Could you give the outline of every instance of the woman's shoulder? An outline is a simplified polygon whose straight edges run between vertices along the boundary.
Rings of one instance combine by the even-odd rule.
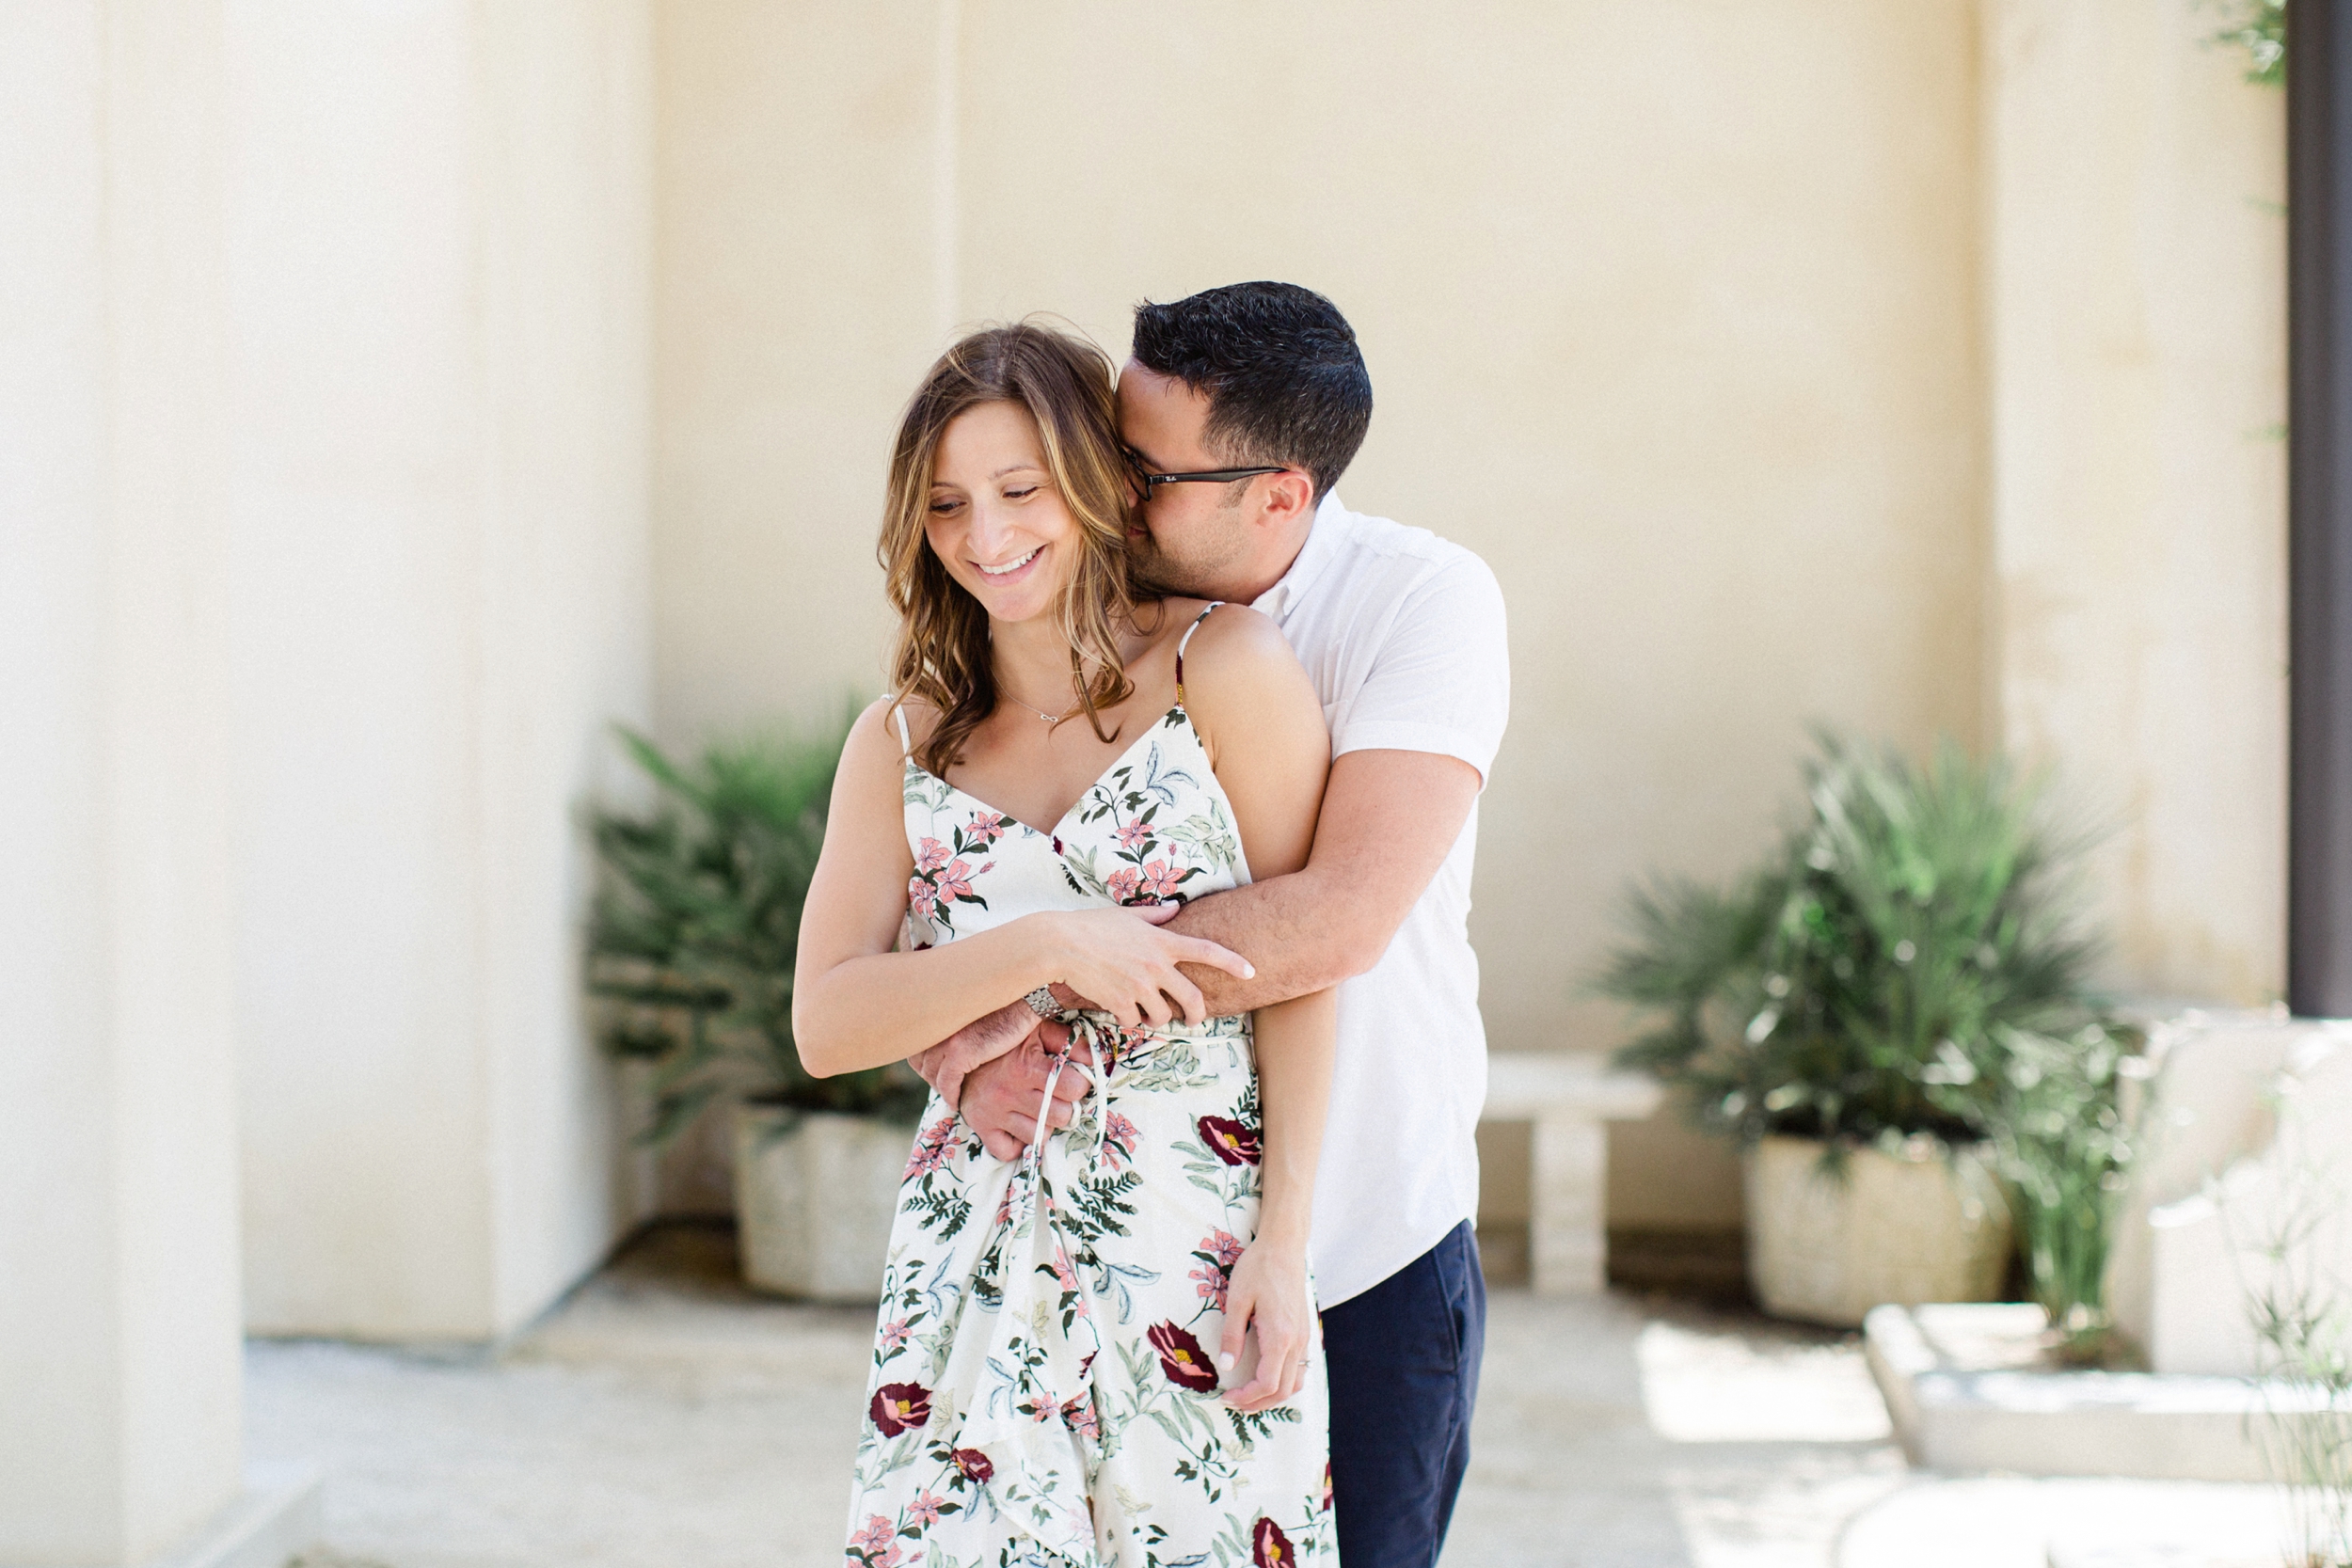
[[[936,710],[919,698],[884,695],[868,704],[852,721],[844,750],[845,761],[876,763],[885,759],[894,769],[913,752],[920,747],[939,720]]]
[[[1305,670],[1273,621],[1246,606],[1221,605],[1200,623],[1183,657],[1184,700],[1216,761],[1218,737],[1263,735],[1274,729],[1322,732],[1322,705]]]
[[[1298,669],[1297,658],[1277,625],[1268,617],[1246,605],[1199,600],[1170,600],[1170,607],[1182,615],[1182,624],[1191,628],[1184,651],[1189,683],[1195,673],[1226,673],[1245,677],[1262,667]]]

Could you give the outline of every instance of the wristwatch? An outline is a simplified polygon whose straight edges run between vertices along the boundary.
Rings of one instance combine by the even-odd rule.
[[[1049,986],[1041,987],[1026,994],[1023,999],[1031,1009],[1041,1018],[1053,1018],[1061,1010]]]

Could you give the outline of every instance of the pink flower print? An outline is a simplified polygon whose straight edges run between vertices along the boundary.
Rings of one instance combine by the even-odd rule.
[[[882,1551],[892,1544],[896,1534],[896,1528],[887,1517],[877,1514],[869,1517],[868,1521],[852,1536],[850,1544],[852,1550],[870,1554]]]
[[[1239,1239],[1221,1228],[1216,1228],[1200,1243],[1199,1250],[1212,1256],[1219,1266],[1228,1269],[1233,1267],[1241,1258],[1245,1245]]]
[[[1122,867],[1111,874],[1106,882],[1107,890],[1115,901],[1123,904],[1134,902],[1141,883],[1138,872],[1134,867]]]
[[[925,836],[919,842],[915,863],[917,871],[926,873],[935,871],[947,863],[950,853],[939,839]]]
[[[1152,839],[1152,830],[1149,824],[1138,818],[1120,827],[1117,837],[1120,848],[1133,851]]]
[[[880,1556],[869,1558],[868,1568],[899,1568],[904,1561],[904,1544],[894,1541],[890,1544],[886,1552]]]
[[[1008,821],[1001,814],[984,810],[973,817],[968,830],[971,840],[980,847],[989,847],[1008,831]]]
[[[926,1490],[918,1491],[918,1497],[909,1504],[907,1512],[912,1522],[926,1528],[936,1523],[946,1499]]]
[[[1090,1397],[1080,1395],[1065,1402],[1059,1411],[1066,1425],[1076,1433],[1091,1441],[1099,1441],[1101,1433],[1099,1420]]]
[[[1197,1282],[1197,1293],[1220,1312],[1226,1308],[1230,1280],[1226,1273],[1212,1263],[1201,1262],[1196,1264],[1188,1276]]]
[[[922,1132],[913,1149],[902,1181],[941,1169],[947,1164],[955,1145],[954,1131],[957,1117],[952,1114],[942,1118]]]
[[[911,1337],[911,1331],[906,1319],[893,1320],[884,1324],[880,1335],[885,1354],[894,1353],[903,1346]]]
[[[908,886],[909,902],[914,912],[928,921],[933,918],[938,907],[938,894],[929,881],[919,876],[911,879]]]
[[[1155,860],[1146,863],[1143,869],[1142,892],[1153,900],[1165,900],[1175,896],[1180,878],[1176,870],[1166,860]]]
[[[1077,1317],[1086,1318],[1090,1317],[1089,1304],[1072,1262],[1065,1249],[1057,1245],[1053,1263],[1053,1271],[1062,1291],[1074,1295],[1074,1311]]]
[[[952,898],[972,896],[970,878],[975,874],[964,861],[958,858],[938,872],[936,885],[937,896],[944,902]]]
[[[1116,1111],[1110,1111],[1105,1114],[1104,1124],[1103,1146],[1104,1157],[1114,1171],[1121,1169],[1126,1162],[1131,1162],[1139,1140],[1139,1132],[1131,1120]]]

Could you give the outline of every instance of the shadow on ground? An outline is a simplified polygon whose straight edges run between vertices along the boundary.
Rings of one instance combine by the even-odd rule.
[[[250,1441],[257,1455],[304,1459],[326,1469],[327,1546],[302,1568],[837,1568],[871,1326],[871,1311],[804,1307],[754,1296],[735,1281],[732,1236],[721,1229],[674,1225],[651,1231],[541,1323],[498,1352],[451,1355],[316,1342],[255,1342],[247,1361]],[[1444,1568],[1831,1568],[1840,1528],[1906,1479],[1852,1338],[1806,1332],[1740,1312],[1655,1296],[1554,1302],[1505,1289],[1494,1292],[1473,1461]]]

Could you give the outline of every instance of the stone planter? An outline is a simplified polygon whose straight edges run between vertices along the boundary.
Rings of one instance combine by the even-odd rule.
[[[748,1103],[737,1107],[735,1125],[735,1177],[743,1277],[756,1289],[803,1299],[843,1304],[874,1304],[880,1296],[894,1213],[914,1132],[906,1124],[876,1118]]]
[[[1805,1139],[1769,1136],[1749,1152],[1746,1163],[1747,1228],[1750,1277],[1760,1305],[1772,1315],[1845,1327],[1858,1326],[1873,1306],[1990,1301],[2001,1287],[2010,1258],[2010,1218],[1996,1179],[1986,1164],[1971,1151],[1892,1155],[1873,1148],[1853,1151],[1843,1181],[1821,1170],[1822,1144]]]

